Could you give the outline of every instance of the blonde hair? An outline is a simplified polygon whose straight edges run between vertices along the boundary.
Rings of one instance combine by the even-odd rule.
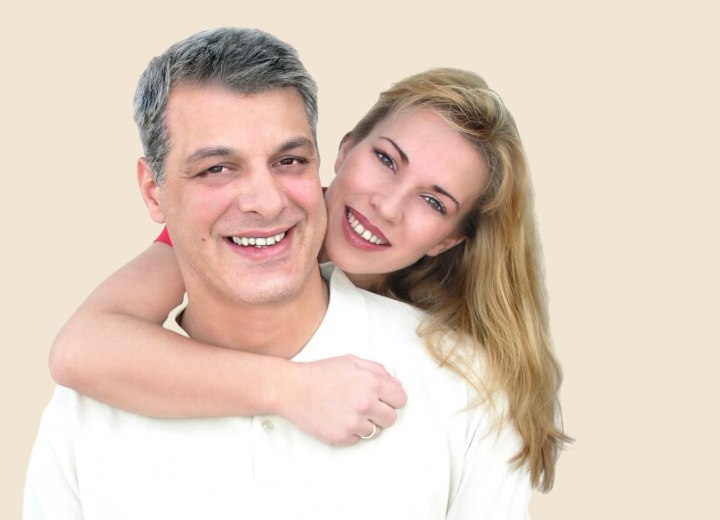
[[[366,137],[380,121],[399,112],[415,109],[432,109],[483,153],[488,165],[489,177],[481,195],[458,229],[467,237],[461,244],[435,257],[425,256],[413,265],[384,276],[372,289],[376,292],[407,302],[428,311],[430,317],[419,330],[437,361],[460,374],[478,391],[478,397],[492,400],[499,389],[507,399],[507,413],[504,419],[512,422],[522,440],[522,448],[511,461],[519,466],[527,464],[533,486],[545,492],[552,488],[556,461],[563,444],[571,440],[562,430],[558,397],[562,374],[551,345],[539,245],[532,203],[532,193],[526,158],[514,120],[502,101],[479,76],[463,70],[445,68],[431,70],[404,79],[382,94],[376,104],[346,137],[356,142]],[[484,361],[485,374],[479,374],[473,361],[479,357]],[[456,339],[449,348],[439,339],[449,334]]]

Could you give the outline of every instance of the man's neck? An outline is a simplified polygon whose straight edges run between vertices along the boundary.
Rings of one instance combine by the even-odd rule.
[[[309,279],[298,294],[286,301],[261,304],[251,304],[233,301],[199,291],[193,293],[188,287],[188,304],[182,317],[182,328],[193,338],[201,342],[244,351],[290,359],[303,349],[320,325],[327,309],[328,301],[328,287],[318,270]]]

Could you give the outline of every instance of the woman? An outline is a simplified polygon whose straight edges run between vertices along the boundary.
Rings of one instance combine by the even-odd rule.
[[[562,374],[551,350],[526,158],[512,117],[496,94],[476,74],[454,69],[436,69],[406,78],[381,95],[375,106],[343,139],[335,166],[337,176],[327,192],[328,226],[324,252],[357,286],[407,302],[429,312],[420,332],[435,360],[461,375],[477,390],[478,400],[502,400],[508,422],[517,430],[523,445],[512,461],[527,468],[533,485],[546,492],[552,485],[556,458],[567,437],[560,431],[557,395]],[[378,364],[350,357],[305,364],[212,347],[178,336],[157,326],[180,300],[184,288],[170,248],[156,243],[100,286],[69,321],[52,346],[51,369],[55,380],[99,399],[143,414],[168,416],[280,414],[324,441],[346,445],[367,434],[368,419],[383,428],[395,421],[394,408],[404,405],[404,393]],[[472,369],[478,356],[485,362],[483,375]],[[449,334],[464,341],[439,342]]]

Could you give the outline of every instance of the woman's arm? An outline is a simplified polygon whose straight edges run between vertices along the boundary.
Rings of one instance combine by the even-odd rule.
[[[310,363],[298,363],[275,357],[263,356],[204,344],[165,329],[161,326],[170,311],[181,302],[184,289],[172,247],[156,242],[98,286],[64,326],[53,344],[50,359],[51,374],[58,383],[118,407],[140,414],[163,417],[175,417],[277,414],[283,416],[322,441],[340,445],[350,444],[369,432],[368,419],[383,427],[392,426],[396,417],[395,409],[405,405],[405,394],[399,382],[390,376],[381,365],[349,355]]]

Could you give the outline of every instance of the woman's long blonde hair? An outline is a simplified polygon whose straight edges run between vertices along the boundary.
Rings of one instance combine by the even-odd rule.
[[[381,120],[403,111],[417,109],[432,109],[483,153],[490,174],[481,196],[461,224],[460,231],[467,237],[461,244],[435,257],[426,256],[411,266],[387,275],[372,289],[376,292],[407,302],[428,311],[429,317],[420,331],[437,361],[460,374],[478,391],[478,396],[492,399],[499,389],[507,399],[507,419],[513,423],[522,440],[522,448],[511,461],[519,466],[527,464],[533,485],[544,492],[552,488],[556,461],[563,444],[571,440],[562,431],[558,397],[562,374],[551,345],[540,253],[532,202],[532,193],[525,154],[514,120],[502,101],[479,76],[467,71],[445,68],[431,70],[404,79],[382,94],[376,104],[346,137],[355,141],[363,140]],[[438,339],[449,333],[458,339],[450,349]],[[478,375],[473,358],[483,358],[486,374]],[[473,345],[473,352],[468,352],[464,345]]]

